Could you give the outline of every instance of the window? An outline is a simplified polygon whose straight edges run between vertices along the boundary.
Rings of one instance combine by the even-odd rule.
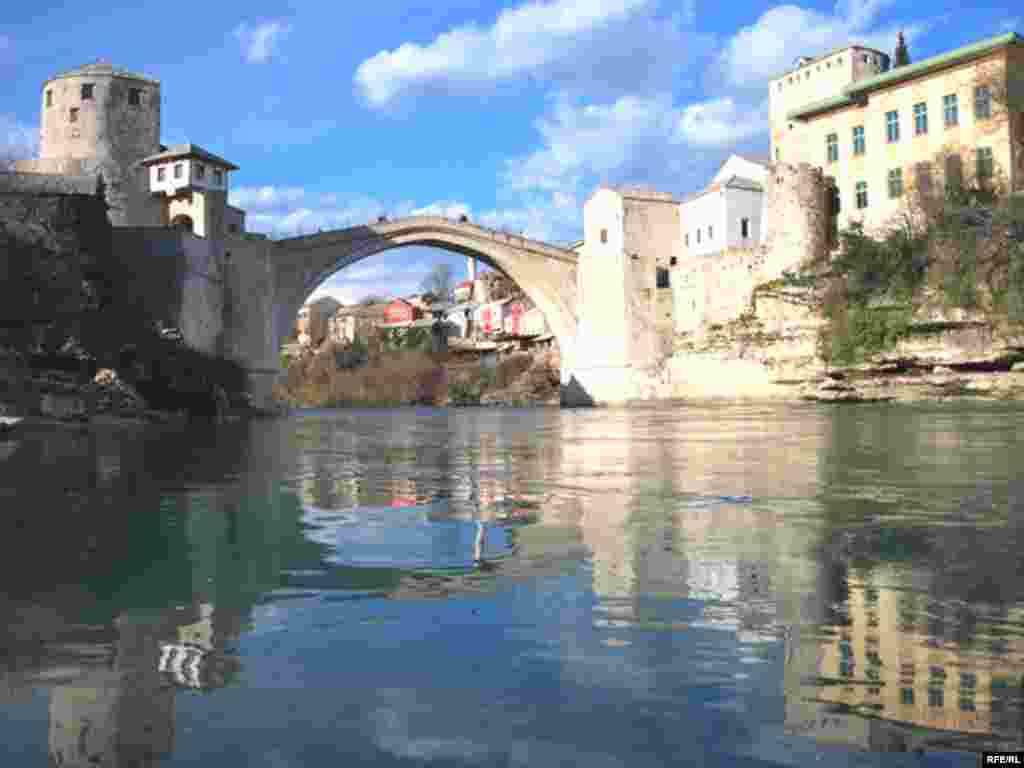
[[[697,228],[696,233],[696,240],[698,244],[701,242],[701,230]]]
[[[710,242],[713,238],[713,226],[709,224],[708,229],[708,239]]]
[[[775,160],[778,161],[780,160],[780,149],[776,147],[775,152]]]
[[[866,182],[861,181],[856,183],[855,189],[856,193],[856,209],[865,209],[868,205],[868,191]]]
[[[174,166],[174,178],[182,178],[183,172],[183,163],[176,163]]]
[[[685,246],[688,248],[690,244],[689,239],[689,235],[688,232],[685,236]]]
[[[678,262],[678,258],[674,256],[670,258],[670,266],[676,266]]]
[[[901,689],[901,703],[904,705],[914,705],[914,692],[913,688],[906,687]]]
[[[81,100],[92,100],[94,96],[94,84],[88,83],[81,85]]]
[[[979,180],[992,178],[994,174],[994,163],[992,149],[991,147],[979,147],[976,153],[977,171],[977,176]]]
[[[69,123],[76,123],[78,120],[79,108],[69,108]]]
[[[128,92],[128,101],[129,105],[134,106],[139,106],[141,103],[141,89],[137,88],[130,88]]]
[[[915,135],[922,135],[927,134],[928,129],[927,110],[927,104],[923,102],[914,105],[913,109],[914,115],[914,129]]]
[[[947,128],[958,125],[958,98],[956,94],[948,94],[943,97],[944,117],[944,123]]]
[[[866,143],[864,126],[857,126],[852,129],[853,137],[853,154],[857,156],[865,154]]]
[[[781,92],[782,90],[783,85],[782,81],[779,81],[777,85],[777,91]]]
[[[940,708],[944,706],[944,692],[942,688],[938,687],[929,687],[928,691],[929,695],[929,705],[932,707],[936,707]]]
[[[669,270],[662,267],[656,267],[656,288],[666,288],[670,287]]]
[[[222,169],[214,169],[213,173],[214,181],[216,185],[223,185],[223,177],[224,175]]]
[[[53,106],[53,93],[51,88],[46,91],[46,106],[49,107]]]
[[[608,243],[608,234],[607,229],[600,229],[600,243]]]
[[[837,162],[839,157],[838,148],[838,135],[835,133],[831,133],[826,136],[826,146],[827,162],[832,163]]]
[[[740,223],[741,225],[741,237],[745,239],[750,236],[750,220],[747,218],[742,218]]]
[[[899,139],[899,124],[898,111],[894,110],[886,112],[886,139],[888,143],[896,143]]]
[[[196,163],[195,168],[195,174],[197,179],[201,179],[205,178],[205,166],[201,163]]]
[[[165,181],[166,177],[166,167],[159,167],[157,170],[157,181]]]
[[[900,198],[903,194],[903,181],[901,168],[897,168],[888,170],[888,192],[891,199]]]
[[[991,92],[989,86],[984,85],[975,87],[974,98],[974,111],[975,119],[980,120],[991,118]]]

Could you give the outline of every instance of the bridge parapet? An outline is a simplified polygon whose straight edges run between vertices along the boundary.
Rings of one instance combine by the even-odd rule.
[[[391,240],[397,237],[409,237],[419,232],[439,235],[447,234],[458,237],[492,241],[505,246],[540,255],[570,264],[578,264],[578,255],[575,251],[470,222],[454,221],[442,216],[412,216],[397,219],[282,239],[275,242],[285,251],[317,249],[327,246],[338,246],[376,239]]]

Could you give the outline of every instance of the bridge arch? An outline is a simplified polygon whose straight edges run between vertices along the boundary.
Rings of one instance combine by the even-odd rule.
[[[508,275],[543,313],[565,356],[576,335],[576,273],[578,258],[575,252],[545,243],[485,228],[466,222],[454,222],[441,217],[411,217],[392,221],[275,241],[273,258],[275,277],[274,336],[272,343],[277,350],[290,330],[297,312],[310,293],[335,273],[371,256],[408,245],[429,246],[472,257]]]

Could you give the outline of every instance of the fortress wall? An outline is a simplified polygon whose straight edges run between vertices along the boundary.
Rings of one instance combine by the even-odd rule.
[[[673,291],[676,304],[676,332],[695,331],[700,325],[722,324],[742,314],[749,308],[751,296],[756,285],[765,281],[765,266],[768,260],[768,254],[765,248],[750,249],[727,249],[713,255],[693,258],[681,265],[673,279]]]
[[[180,328],[185,342],[194,348],[211,353],[219,353],[223,331],[223,243],[167,228],[151,227],[114,227],[113,232],[113,255],[120,265],[131,274],[141,298],[154,312],[156,317],[167,326]]]
[[[785,271],[795,271],[805,262],[826,259],[828,254],[829,200],[829,180],[808,164],[792,165],[779,163],[772,166],[768,175],[764,200],[764,238],[760,247],[726,249],[715,254],[689,259],[679,265],[672,276],[676,333],[694,332],[704,325],[720,325],[735,319],[750,309],[754,289],[759,285],[781,277]]]

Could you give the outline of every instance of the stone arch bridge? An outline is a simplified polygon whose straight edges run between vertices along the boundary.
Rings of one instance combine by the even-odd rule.
[[[407,245],[431,246],[472,257],[508,275],[541,310],[558,341],[564,358],[576,337],[578,318],[576,293],[578,254],[573,250],[463,222],[435,216],[416,216],[274,241],[264,240],[233,241],[225,246],[224,347],[249,369],[256,390],[265,392],[280,371],[280,348],[295,321],[296,313],[312,291],[333,274],[367,257]]]

